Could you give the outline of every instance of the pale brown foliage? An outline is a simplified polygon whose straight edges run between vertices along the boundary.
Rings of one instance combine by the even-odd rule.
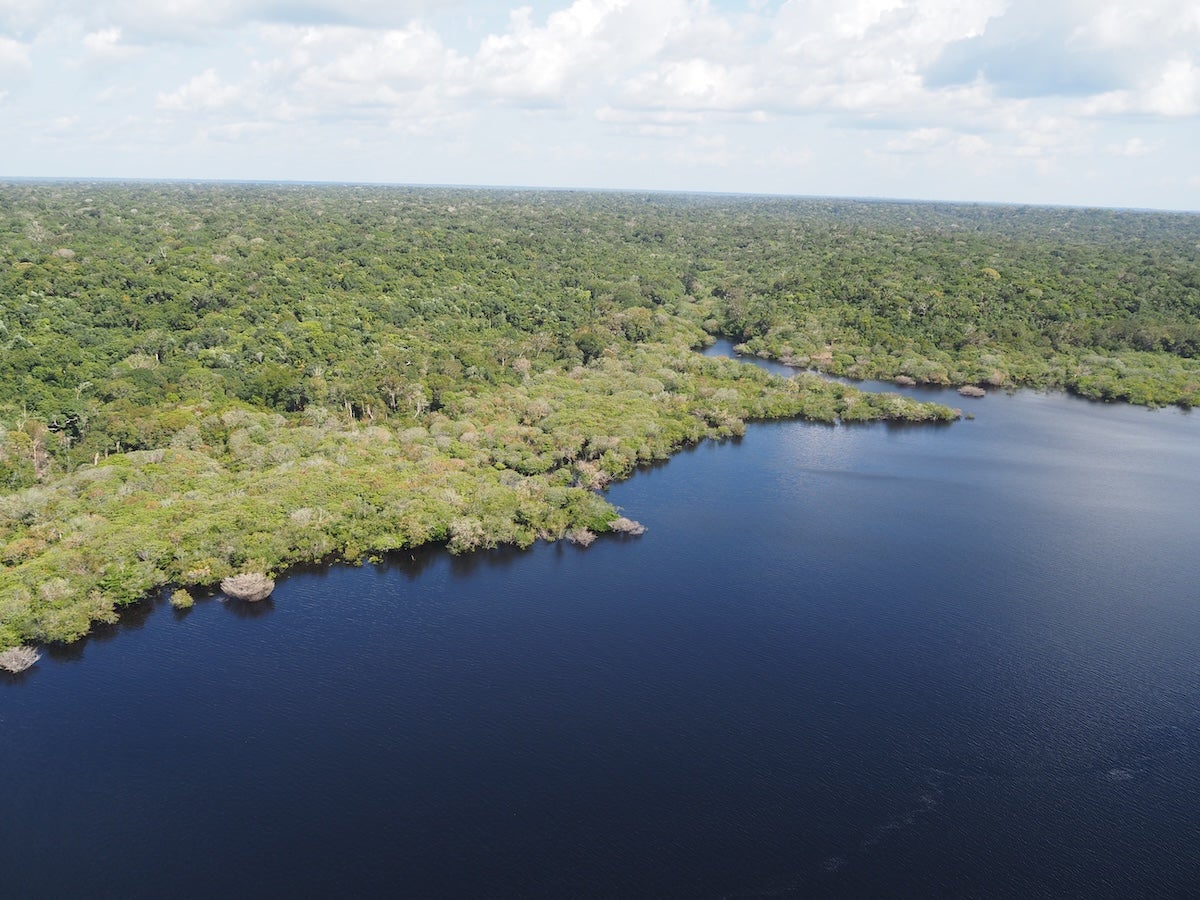
[[[632,535],[641,535],[645,533],[646,527],[640,523],[626,517],[620,517],[609,522],[609,530],[613,532]]]
[[[222,579],[220,585],[222,592],[233,598],[253,602],[263,600],[271,594],[275,586],[275,582],[267,576],[261,573],[244,573]]]
[[[40,653],[32,647],[22,645],[0,652],[0,669],[15,674],[22,672],[34,665],[40,657]]]
[[[566,533],[566,539],[575,544],[585,548],[591,545],[596,538],[596,534],[585,528],[577,528],[571,530]]]

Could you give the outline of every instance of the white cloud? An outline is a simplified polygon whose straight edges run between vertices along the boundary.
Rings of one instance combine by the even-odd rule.
[[[1200,68],[1191,59],[1177,58],[1169,61],[1164,67],[1158,80],[1148,88],[1145,95],[1146,106],[1150,111],[1166,116],[1193,116],[1200,112]]]
[[[25,37],[29,32],[46,23],[53,18],[58,4],[52,0],[6,0],[0,7],[0,31]]]
[[[480,46],[472,71],[473,87],[506,103],[562,103],[586,86],[610,84],[625,71],[646,61],[662,48],[674,26],[685,23],[690,6],[682,0],[663,0],[652,4],[623,0],[576,0],[568,8],[551,14],[543,27],[535,25],[528,6],[512,12],[506,33],[489,35]]]
[[[202,133],[204,138],[220,142],[239,143],[271,133],[275,129],[272,124],[260,121],[237,121],[205,128]]]
[[[979,135],[963,135],[958,137],[953,141],[952,145],[957,153],[962,156],[974,158],[991,154],[993,147],[989,142]]]
[[[1155,71],[1149,74],[1143,83],[1134,89],[1109,92],[1090,99],[1083,104],[1082,110],[1085,115],[1103,116],[1148,115],[1175,118],[1200,115],[1200,67],[1189,58],[1174,58],[1165,62]]]
[[[598,121],[613,123],[639,123],[652,122],[665,125],[699,125],[707,120],[703,112],[680,110],[635,110],[605,106],[596,110],[594,115]]]
[[[87,34],[83,40],[84,46],[90,51],[96,53],[107,53],[118,47],[121,37],[121,28],[114,26]]]
[[[303,24],[384,27],[403,25],[415,18],[463,5],[453,0],[306,0],[300,4],[277,0],[6,0],[0,10],[0,29],[24,35],[34,35],[50,31],[64,22],[75,23],[92,32],[116,27],[140,44],[161,41],[211,40],[222,31],[237,30],[251,25],[274,23],[294,25]]]
[[[152,147],[205,146],[204,166],[227,144],[278,148],[277,157],[300,158],[320,145],[334,162],[357,154],[432,160],[426,170],[460,182],[473,177],[447,167],[476,165],[488,180],[555,178],[663,179],[678,188],[689,172],[727,171],[769,186],[772,168],[808,173],[844,171],[847,185],[864,174],[854,159],[893,173],[969,171],[974,183],[990,179],[987,165],[1016,174],[1102,167],[1161,144],[1160,163],[1186,141],[1143,130],[1155,143],[1135,144],[1125,118],[1142,128],[1179,127],[1200,142],[1200,2],[1178,0],[905,0],[530,0],[532,5],[510,10],[479,0],[307,0],[299,5],[270,0],[0,0],[0,90],[8,89],[4,114],[27,132],[53,132],[52,114],[72,116],[81,167],[114,152],[115,140],[98,122],[129,120]]]
[[[231,106],[237,102],[243,92],[236,86],[222,82],[213,69],[208,69],[193,78],[173,92],[158,94],[157,107],[162,110],[187,112],[216,110]]]
[[[764,99],[757,88],[753,70],[747,65],[733,67],[693,58],[664,63],[655,70],[631,78],[625,85],[625,98],[635,106],[669,108],[754,111],[755,105]]]
[[[121,28],[117,26],[110,26],[88,33],[83,37],[82,42],[89,59],[100,62],[116,62],[128,60],[139,54],[140,50],[123,41],[123,33]]]
[[[759,154],[754,161],[756,165],[773,169],[799,169],[809,166],[814,158],[813,152],[807,147],[772,147],[765,155]]]
[[[0,71],[7,69],[13,70],[18,69],[29,69],[31,65],[31,58],[29,46],[7,37],[0,35]]]
[[[1200,31],[1200,6],[1191,0],[1141,0],[1137,4],[1121,3],[1107,3],[1093,9],[1091,16],[1078,25],[1074,32],[1076,38],[1110,50],[1119,50],[1125,48],[1160,48],[1184,41],[1194,42]]]
[[[313,27],[301,29],[276,29],[275,42],[278,46],[291,45],[295,48],[288,59],[288,65],[298,76],[297,88],[302,92],[317,91],[347,101],[349,93],[377,89],[383,92],[394,92],[441,84],[448,85],[457,79],[463,64],[455,54],[444,47],[437,35],[417,24],[405,29],[378,32],[337,27]]]
[[[1108,146],[1108,152],[1113,155],[1132,158],[1145,156],[1155,151],[1156,147],[1150,145],[1139,137],[1134,137],[1118,144],[1112,144]]]
[[[727,167],[743,156],[739,148],[734,148],[726,136],[719,134],[697,136],[694,140],[674,142],[667,154],[667,160],[674,164],[691,167]]]
[[[728,32],[719,64],[707,58],[667,59],[633,75],[626,83],[626,102],[638,106],[758,110],[792,113],[842,111],[871,115],[892,115],[907,110],[919,115],[921,104],[929,102],[929,92],[923,88],[921,72],[948,42],[978,34],[998,8],[996,0],[981,0],[973,4],[926,0],[906,4],[903,0],[869,0],[840,4],[807,0],[789,0],[772,16]]]
[[[10,38],[0,35],[0,104],[6,104],[12,94],[9,87],[25,88],[30,78],[32,67],[32,58],[30,48],[26,45]]]
[[[376,119],[376,124],[406,134],[434,134],[439,126],[455,121],[463,115],[461,96],[467,88],[466,61],[442,43],[438,35],[418,22],[401,29],[374,30],[336,26],[289,27],[276,25],[262,30],[270,57],[255,64],[249,77],[260,116],[274,120],[345,121],[363,123]]]
[[[908,154],[923,154],[933,149],[949,145],[954,140],[954,134],[949,128],[933,127],[915,129],[895,138],[888,140],[885,145],[886,149],[895,153]]]

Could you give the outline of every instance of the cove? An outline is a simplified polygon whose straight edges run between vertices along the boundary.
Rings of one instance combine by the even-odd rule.
[[[1200,594],[1200,418],[1028,392],[974,399],[923,391],[976,416],[949,426],[754,424],[739,441],[701,444],[610,489],[608,498],[650,528],[646,536],[459,557],[428,550],[374,566],[303,570],[283,578],[272,600],[258,606],[203,600],[183,615],[156,601],[82,643],[49,654],[25,677],[0,679],[0,767],[6,782],[0,860],[4,896],[398,895],[420,897],[1184,896],[1200,882],[1200,743]]]

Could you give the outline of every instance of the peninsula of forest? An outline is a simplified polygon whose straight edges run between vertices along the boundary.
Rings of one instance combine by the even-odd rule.
[[[740,435],[751,420],[796,417],[824,423],[952,421],[959,412],[897,394],[864,392],[823,375],[995,389],[1030,386],[1146,405],[1194,405],[1200,391],[1200,215],[1120,211],[756,197],[327,185],[10,181],[0,188],[0,650],[74,639],[157,591],[172,591],[180,602],[238,575],[272,576],[298,563],[338,559],[354,562],[433,542],[457,552],[567,538],[586,545],[598,533],[633,528],[604,498],[604,485],[691,442]],[[720,334],[747,352],[807,369],[791,379],[696,352]]]

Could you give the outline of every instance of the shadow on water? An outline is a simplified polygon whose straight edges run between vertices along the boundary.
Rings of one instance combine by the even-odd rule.
[[[87,647],[92,644],[104,644],[112,641],[122,634],[141,630],[154,613],[157,607],[166,603],[166,595],[160,592],[122,608],[119,612],[117,621],[113,623],[94,623],[87,635],[71,643],[55,642],[43,645],[39,649],[43,651],[45,656],[57,663],[77,663],[83,659]]]
[[[506,545],[495,548],[478,550],[462,555],[451,554],[444,542],[389,552],[378,558],[372,559],[369,564],[373,572],[382,579],[398,575],[413,583],[437,563],[448,561],[453,575],[460,576],[484,569],[506,569],[526,554],[528,550],[512,545]],[[329,566],[319,568],[302,567],[296,570],[322,577],[328,574]]]
[[[495,548],[476,551],[459,555],[449,554],[451,571],[456,576],[465,576],[481,570],[504,570],[509,568],[520,558],[526,555],[526,549],[508,545]]]
[[[363,566],[368,567],[379,578],[401,577],[410,582],[415,582],[428,570],[440,563],[449,563],[452,574],[459,577],[486,570],[506,570],[526,556],[532,548],[524,548],[514,545],[503,545],[462,554],[452,554],[445,543],[434,543],[393,551],[364,560]],[[289,569],[288,575],[303,575],[307,579],[323,580],[331,577],[338,568],[356,568],[356,564],[334,559],[317,563],[301,564]]]
[[[289,567],[285,577],[300,576],[319,583],[333,577],[338,570],[361,568],[368,568],[380,577],[401,576],[413,582],[438,561],[449,555],[445,543],[432,543],[410,548],[399,549],[369,556],[357,561],[349,561],[336,555],[312,562],[302,563]]]
[[[142,599],[119,610],[117,621],[112,623],[94,622],[87,635],[72,643],[56,642],[38,646],[45,656],[56,663],[77,663],[83,659],[88,645],[109,643],[121,635],[142,630],[160,608],[169,608],[174,620],[183,621],[195,608],[179,609],[169,604],[171,589],[162,589]],[[196,606],[211,602],[217,597],[216,592],[210,589],[192,588],[191,592]]]
[[[395,551],[385,554],[382,558],[372,562],[372,569],[380,578],[400,575],[410,582],[414,582],[427,570],[447,553],[443,545],[432,546],[427,545],[418,547]]]
[[[229,598],[223,601],[223,607],[239,619],[258,619],[270,615],[275,609],[274,600],[270,597],[257,601],[251,601]]]
[[[37,664],[18,673],[11,673],[0,669],[0,685],[6,687],[21,687],[29,680]]]
[[[251,620],[264,618],[276,611],[274,596],[255,602],[228,597],[215,588],[190,588],[194,603],[193,607],[179,608],[170,605],[171,589],[167,588],[120,609],[116,623],[95,622],[86,636],[70,643],[56,642],[38,646],[46,659],[58,663],[77,663],[83,660],[90,645],[110,643],[124,633],[140,631],[160,608],[167,608],[174,622],[183,622],[201,605],[215,601],[237,619]],[[459,555],[451,554],[443,542],[389,553],[368,563],[374,573],[383,579],[399,575],[410,582],[415,582],[439,561],[448,561],[452,574],[457,577],[466,577],[482,571],[504,571],[528,554],[530,549],[509,545]],[[358,567],[343,560],[331,558],[320,562],[297,565],[288,570],[288,576],[299,575],[320,581],[336,576],[337,569]],[[586,552],[585,548],[564,539],[553,543],[558,554]],[[22,683],[31,675],[32,669],[16,675],[0,671],[0,685]],[[638,539],[636,535],[620,534],[597,535],[599,540],[624,542]],[[651,469],[666,465],[668,459],[638,468]],[[694,446],[684,450],[694,451]]]
[[[111,628],[115,626],[93,626],[92,634],[72,643],[51,643],[40,648],[48,658],[57,663],[78,663],[83,659],[86,648],[95,638],[96,631],[100,628]]]
[[[671,456],[661,459],[655,459],[637,463],[633,469],[634,473],[648,473],[661,470],[669,464],[675,458],[688,456],[697,452],[703,442],[685,444],[672,451]],[[730,441],[741,441],[741,437],[731,437],[723,440]]]
[[[137,631],[143,628],[157,607],[165,602],[165,598],[161,593],[157,593],[141,600],[127,607],[122,609],[119,620],[114,626],[109,626],[112,632],[101,640],[109,640],[121,633],[128,631]]]

